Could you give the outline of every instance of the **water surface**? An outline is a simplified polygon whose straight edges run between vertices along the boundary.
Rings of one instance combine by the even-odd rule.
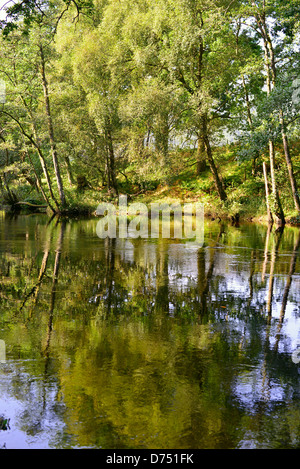
[[[0,338],[6,345],[6,358],[0,365],[0,416],[9,419],[9,426],[0,432],[0,448],[128,448],[175,449],[220,448],[300,448],[300,376],[294,353],[300,345],[300,296],[299,229],[286,227],[282,234],[255,224],[230,225],[205,221],[205,245],[200,248],[192,243],[162,239],[100,240],[96,234],[97,220],[50,221],[45,215],[11,216],[0,212]]]

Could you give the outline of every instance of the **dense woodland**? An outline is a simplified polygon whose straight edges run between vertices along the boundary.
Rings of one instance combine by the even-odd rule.
[[[27,0],[6,4],[6,18],[1,22],[0,55],[0,203],[16,210],[44,208],[54,213],[93,212],[101,200],[116,200],[121,193],[147,201],[162,198],[203,201],[207,215],[254,218],[261,216],[277,224],[300,221],[299,179],[300,165],[299,119],[300,115],[300,0],[47,0]]]

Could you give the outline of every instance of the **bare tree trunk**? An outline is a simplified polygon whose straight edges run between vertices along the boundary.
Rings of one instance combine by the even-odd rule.
[[[275,223],[278,225],[284,225],[285,223],[285,219],[280,199],[277,187],[276,179],[275,164],[275,155],[274,142],[270,140],[269,143],[270,168],[271,177],[272,191],[273,199],[272,203],[273,207],[273,214],[275,219]]]
[[[22,94],[19,95],[23,103],[29,114],[31,120],[32,128],[34,139],[30,138],[32,145],[36,148],[40,162],[46,181],[50,195],[58,210],[59,208],[59,204],[53,192],[52,185],[48,170],[46,161],[38,142],[38,136],[34,117],[31,109],[28,105]],[[49,202],[49,206],[53,212],[53,209]],[[26,136],[28,139],[28,135],[23,134],[23,138]],[[41,186],[40,180],[39,182],[40,186]]]
[[[43,171],[46,181],[48,189],[49,189],[50,195],[56,206],[59,210],[59,204],[53,192],[52,185],[48,170],[46,162],[43,154],[39,146],[36,146],[36,148],[39,158]]]
[[[212,151],[208,134],[207,127],[206,116],[202,116],[202,125],[203,139],[206,151],[208,164],[209,164],[213,177],[215,185],[221,201],[226,201],[227,197],[223,184],[219,176],[217,168],[214,161]]]
[[[35,123],[31,112],[30,112],[32,123],[33,134],[35,139],[36,144],[35,146],[40,162],[46,181],[49,192],[51,197],[55,204],[57,208],[59,208],[59,204],[53,192],[52,185],[46,161],[42,151],[38,143],[38,139],[37,134]]]
[[[284,112],[280,111],[280,120],[282,136],[283,143],[285,156],[287,165],[292,192],[293,197],[296,210],[300,213],[300,201],[299,197],[297,184],[294,173],[292,161],[289,147],[288,138],[285,129],[285,124],[284,120],[283,113]]]
[[[54,136],[53,124],[50,109],[50,103],[48,89],[48,84],[46,79],[45,70],[45,61],[43,47],[44,46],[40,45],[41,69],[42,84],[44,93],[45,101],[45,108],[48,124],[48,130],[51,150],[52,154],[54,169],[56,177],[61,205],[64,206],[65,204],[65,197],[63,185],[60,170]]]
[[[298,193],[297,189],[297,185],[294,174],[293,169],[289,146],[288,139],[285,126],[284,118],[282,109],[280,109],[279,114],[281,129],[283,145],[286,161],[290,182],[292,190],[293,197],[296,209],[300,214],[300,202]],[[276,78],[277,74],[275,57],[274,52],[273,46],[269,34],[266,34],[268,49],[269,49],[270,63],[271,70],[272,76],[272,81],[274,87],[276,84]],[[267,28],[265,25],[265,29],[267,32]]]
[[[272,209],[274,216],[275,220],[274,220],[276,224],[281,225],[285,225],[285,219],[277,187],[275,169],[275,153],[274,142],[270,138],[269,143],[269,151],[270,167],[272,190],[272,194],[273,198]],[[270,96],[272,89],[272,83],[268,52],[268,45],[265,39],[264,41],[265,51],[265,65],[267,77],[267,92]]]

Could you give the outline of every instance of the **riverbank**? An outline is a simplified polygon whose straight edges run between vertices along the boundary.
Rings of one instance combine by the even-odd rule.
[[[209,167],[197,175],[196,166],[196,153],[192,151],[177,152],[170,155],[170,165],[174,170],[170,174],[163,173],[158,178],[156,172],[144,178],[142,183],[138,184],[134,168],[128,168],[126,172],[118,175],[119,194],[127,194],[129,203],[138,202],[148,205],[154,202],[171,204],[175,202],[186,203],[201,202],[204,206],[204,213],[207,218],[262,223],[267,223],[265,188],[261,162],[257,161],[257,168],[254,175],[251,161],[238,161],[236,147],[230,145],[223,148],[214,149],[215,162],[227,194],[227,201],[221,201],[216,191],[213,178]],[[94,216],[99,202],[109,202],[118,205],[118,196],[109,192],[105,186],[89,185],[84,188],[79,188],[75,184],[71,185],[66,179],[65,184],[66,201],[68,201],[64,216],[70,217],[85,216]],[[276,173],[279,192],[286,219],[288,225],[300,226],[300,217],[294,207],[284,156],[278,152]],[[293,148],[293,163],[296,176],[299,181],[300,167],[300,152],[295,144]],[[38,196],[31,195],[25,200],[39,204],[44,204],[43,200]],[[25,205],[18,207],[22,213],[37,209]],[[37,210],[46,211],[43,206]],[[5,210],[10,208],[6,205]]]
[[[248,201],[246,196],[244,196],[246,200],[235,201],[230,199],[222,203],[214,196],[201,196],[194,190],[185,191],[176,185],[172,186],[167,185],[159,186],[155,191],[146,191],[142,194],[135,196],[131,194],[127,194],[128,198],[128,206],[132,203],[142,203],[148,206],[152,203],[162,203],[172,204],[179,201],[181,204],[199,202],[204,205],[204,217],[213,220],[217,219],[226,221],[237,222],[247,222],[267,224],[267,215],[264,211],[264,205],[265,199],[263,195],[258,194],[249,196]],[[100,192],[95,192],[89,191],[85,196],[85,202],[74,203],[62,212],[62,216],[67,218],[88,217],[92,217],[97,216],[96,211],[98,204],[104,202],[111,203],[117,207],[118,205],[118,197],[113,197],[104,191]],[[24,206],[17,211],[13,210],[7,205],[0,205],[0,210],[7,212],[22,213],[48,213],[50,217],[53,215],[50,211],[44,208],[34,209]],[[300,218],[294,210],[290,210],[286,216],[286,224],[292,226],[300,226]],[[261,198],[259,208],[253,207],[254,203],[252,198],[257,199]]]
[[[207,218],[246,222],[267,223],[267,216],[264,178],[262,168],[262,159],[257,160],[255,173],[254,175],[252,161],[240,161],[237,148],[233,145],[227,145],[223,147],[215,147],[214,152],[215,162],[227,194],[227,201],[221,201],[216,190],[211,170],[208,166],[198,175],[196,170],[197,166],[196,151],[183,151],[171,153],[169,157],[169,165],[173,169],[159,178],[156,171],[144,178],[141,184],[127,182],[136,180],[135,169],[129,167],[126,174],[119,174],[119,192],[128,195],[128,203],[139,202],[149,205],[154,202],[170,204],[176,202],[184,203],[199,202],[204,205],[204,213]],[[286,224],[300,226],[300,217],[294,206],[285,158],[279,147],[276,154],[276,176],[281,200],[286,219]],[[112,195],[103,188],[98,191],[88,189],[80,193],[73,190],[69,194],[73,207],[79,207],[93,214],[99,202],[103,201],[117,203],[118,197]],[[299,182],[300,168],[300,149],[297,142],[292,145],[293,163],[296,177]]]

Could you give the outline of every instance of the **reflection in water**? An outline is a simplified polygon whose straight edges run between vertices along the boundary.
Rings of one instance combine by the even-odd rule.
[[[55,252],[55,256],[52,281],[50,296],[49,313],[49,317],[47,337],[46,343],[44,352],[48,358],[49,356],[49,349],[51,333],[53,328],[53,321],[55,301],[56,291],[56,286],[58,279],[62,246],[65,228],[65,223],[63,220],[60,225],[56,248]],[[44,269],[43,265],[45,261],[44,259],[47,254],[48,258],[48,252],[46,249],[42,263],[42,269]],[[41,282],[41,272],[39,275],[39,285]]]
[[[117,239],[100,240],[96,235],[97,219],[65,222],[38,215],[9,218],[2,216],[0,231],[0,339],[6,343],[6,362],[0,365],[0,414],[10,418],[10,428],[0,432],[0,446],[11,448],[22,447],[165,448],[295,448],[300,446],[299,373],[290,356],[298,345],[300,288],[299,262],[300,230],[287,228],[279,232],[257,225],[230,226],[220,223],[206,222],[204,247],[199,248],[191,243],[173,240]]]
[[[269,278],[269,287],[268,292],[267,307],[268,319],[270,320],[272,316],[273,291],[274,289],[274,276],[276,260],[282,236],[283,230],[283,228],[279,228],[275,233],[273,241],[273,245],[271,253],[270,273]]]
[[[293,252],[291,257],[289,270],[284,291],[283,294],[282,304],[280,314],[280,324],[282,324],[284,317],[291,285],[293,276],[295,272],[296,266],[297,257],[299,252],[300,242],[300,229],[297,237]]]

